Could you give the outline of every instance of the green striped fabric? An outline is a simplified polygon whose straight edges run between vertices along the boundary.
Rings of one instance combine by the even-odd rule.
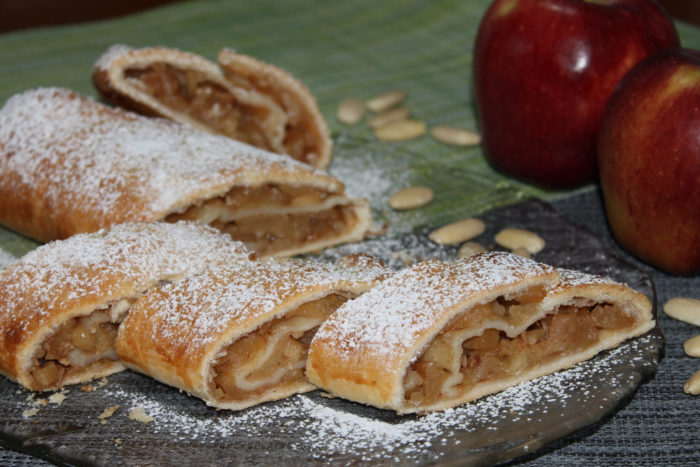
[[[370,196],[378,221],[386,221],[395,229],[405,230],[421,226],[435,226],[531,196],[550,200],[593,189],[592,185],[573,191],[545,192],[493,172],[484,159],[480,147],[466,149],[446,146],[426,136],[408,142],[384,143],[376,141],[366,125],[347,126],[335,121],[334,114],[338,102],[348,96],[368,97],[396,87],[409,92],[407,103],[415,116],[430,125],[449,124],[476,129],[471,82],[472,47],[481,16],[490,2],[486,0],[411,0],[401,1],[349,0],[340,3],[315,0],[276,1],[272,0],[240,1],[213,0],[178,3],[139,14],[102,22],[17,32],[0,36],[0,103],[17,92],[40,86],[61,86],[94,96],[90,78],[92,65],[105,49],[118,42],[136,47],[159,45],[179,48],[214,59],[221,48],[228,47],[284,68],[300,78],[314,93],[333,133],[336,146],[330,171],[344,180],[353,194]],[[386,207],[386,199],[397,188],[417,182],[435,188],[436,200],[425,208],[413,212],[395,213]],[[0,227],[0,246],[18,256],[37,244]],[[678,23],[683,46],[700,49],[700,28]]]

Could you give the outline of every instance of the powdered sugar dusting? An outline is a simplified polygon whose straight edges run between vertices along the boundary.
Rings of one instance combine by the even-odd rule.
[[[556,428],[562,435],[593,421],[587,413],[594,407],[612,407],[616,402],[615,394],[618,389],[636,384],[642,375],[617,371],[620,364],[635,361],[642,366],[645,362],[642,350],[650,345],[649,336],[628,342],[576,367],[521,384],[469,404],[420,417],[414,416],[398,417],[392,413],[341,401],[322,398],[315,392],[233,413],[186,409],[189,404],[165,402],[160,396],[151,397],[136,388],[129,390],[111,384],[103,389],[103,396],[114,404],[120,404],[127,409],[114,417],[120,417],[139,406],[154,420],[148,426],[149,432],[165,434],[174,443],[194,440],[201,445],[218,445],[226,438],[236,450],[240,441],[252,436],[262,441],[273,439],[283,442],[284,448],[296,452],[299,460],[303,458],[337,462],[397,462],[408,463],[438,461],[447,451],[446,446],[465,449],[461,456],[480,452],[487,447],[506,447],[541,438],[551,439]],[[258,452],[259,459],[265,459],[264,452]]]
[[[316,335],[315,340],[331,346],[343,362],[353,362],[359,350],[362,354],[368,352],[379,360],[391,355],[401,355],[405,349],[411,348],[418,337],[431,329],[436,321],[455,306],[469,296],[490,290],[497,286],[506,286],[517,283],[526,278],[544,277],[554,272],[553,268],[509,253],[491,252],[467,259],[450,262],[429,261],[401,271],[357,299],[345,304],[328,320],[323,324]]]
[[[599,285],[603,284],[614,285],[623,285],[611,279],[601,276],[589,274],[584,272],[562,268],[558,268],[557,270],[562,281],[553,288],[553,292],[555,292],[560,288],[567,288],[585,285]]]
[[[398,270],[422,261],[432,259],[444,261],[453,261],[457,255],[457,248],[438,244],[429,239],[426,232],[414,232],[406,234],[395,234],[389,233],[379,236],[367,238],[363,242],[340,245],[325,249],[319,255],[312,255],[315,260],[326,262],[334,262],[346,255],[361,253],[369,254],[379,259],[394,269]]]
[[[180,222],[175,224],[164,223],[144,224],[124,224],[90,234],[80,234],[65,240],[52,242],[34,250],[0,272],[0,329],[25,329],[29,326],[38,326],[43,319],[58,311],[89,303],[105,304],[120,297],[117,293],[125,288],[139,292],[161,280],[178,278],[188,272],[195,272],[208,265],[224,261],[247,261],[250,253],[243,244],[212,228],[192,223]]]
[[[11,98],[0,112],[0,147],[5,157],[0,158],[0,169],[5,175],[0,191],[3,196],[31,197],[40,199],[45,209],[39,214],[59,225],[77,214],[102,226],[125,221],[157,220],[174,211],[183,210],[206,193],[207,197],[224,194],[234,185],[257,182],[262,174],[278,173],[296,179],[320,178],[342,192],[342,185],[321,172],[287,157],[270,153],[221,136],[207,134],[167,120],[142,117],[119,109],[113,109],[64,89],[42,88],[17,95]]]
[[[321,291],[323,296],[332,291],[361,291],[379,278],[389,274],[390,270],[377,261],[369,257],[357,257],[336,265],[289,260],[282,263],[270,260],[255,264],[243,263],[225,263],[171,284],[164,285],[158,293],[150,294],[135,304],[123,326],[122,335],[129,336],[129,326],[149,329],[155,342],[170,342],[169,350],[176,354],[182,351],[194,358],[200,355],[197,349],[203,349],[220,339],[222,332],[242,321],[271,316],[289,298],[313,291]]]

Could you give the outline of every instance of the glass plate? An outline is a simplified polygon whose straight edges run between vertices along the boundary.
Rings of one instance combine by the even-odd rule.
[[[0,441],[7,446],[61,464],[88,465],[161,464],[196,465],[238,463],[264,465],[296,463],[389,464],[398,462],[417,464],[490,464],[527,454],[604,418],[635,391],[645,379],[654,373],[665,342],[658,326],[650,332],[571,369],[555,373],[447,411],[423,416],[397,416],[392,413],[325,396],[318,391],[234,413],[209,408],[200,400],[138,374],[127,371],[87,385],[71,387],[57,394],[33,394],[4,378],[0,379]],[[546,263],[606,275],[642,291],[656,304],[654,285],[646,273],[611,253],[590,230],[574,224],[543,201],[531,200],[509,207],[493,210],[480,216],[489,227],[478,240],[489,247],[496,232],[505,226],[527,228],[540,234],[548,244],[535,258]],[[425,258],[453,259],[457,249],[433,245],[427,238],[427,229],[406,233],[396,233],[325,251],[318,259],[330,261],[350,252],[367,251],[396,267]],[[147,423],[129,418],[130,412],[139,407],[153,420]],[[99,418],[104,410],[119,405],[112,417]]]

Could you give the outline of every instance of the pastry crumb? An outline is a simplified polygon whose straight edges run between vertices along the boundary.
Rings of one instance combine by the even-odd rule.
[[[327,392],[321,391],[320,393],[321,397],[327,398],[330,399],[334,399],[335,397],[335,396]]]
[[[86,385],[81,387],[80,386],[80,390],[84,392],[91,392],[95,390],[96,389],[95,386],[91,385]]]
[[[110,417],[119,409],[120,406],[121,405],[117,404],[106,409],[97,417],[101,420],[101,424],[106,424],[106,419]]]
[[[68,391],[62,391],[53,394],[48,398],[48,402],[52,404],[59,405],[60,405],[67,399],[67,395]]]
[[[23,418],[27,419],[32,417],[38,414],[39,410],[38,406],[33,408],[24,410],[22,413]]]
[[[48,405],[48,401],[46,399],[42,398],[35,398],[34,394],[31,395],[31,396],[26,399],[29,403],[29,405],[33,407],[46,406]]]
[[[115,438],[114,441],[115,444],[119,446],[120,445],[122,444],[123,440],[120,438]]]
[[[147,424],[155,419],[146,413],[144,408],[140,406],[135,406],[129,413],[128,418],[134,420]]]

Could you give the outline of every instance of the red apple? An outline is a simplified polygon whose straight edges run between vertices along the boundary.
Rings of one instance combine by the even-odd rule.
[[[485,153],[494,167],[514,176],[548,188],[566,188],[593,181],[596,175],[595,141],[600,118],[606,102],[618,82],[631,67],[654,52],[679,45],[678,35],[670,18],[654,0],[496,0],[487,11],[480,25],[474,51],[474,86]]]
[[[602,118],[598,140],[598,158],[601,184],[609,223],[614,235],[621,245],[639,257],[669,272],[680,274],[692,274],[700,272],[700,52],[683,49],[671,49],[654,55],[636,66],[623,79],[607,104]]]

